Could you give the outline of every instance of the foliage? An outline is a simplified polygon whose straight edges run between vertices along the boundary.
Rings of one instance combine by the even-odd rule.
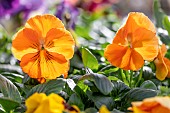
[[[62,76],[58,78],[50,80],[51,79],[47,79],[45,83],[40,84],[37,79],[31,78],[27,74],[23,72],[20,66],[20,61],[15,59],[11,52],[12,37],[16,33],[16,29],[20,30],[23,26],[22,24],[18,25],[15,29],[9,33],[4,26],[0,27],[0,97],[0,112],[5,113],[22,113],[26,111],[25,100],[35,93],[44,93],[49,96],[51,93],[55,93],[63,97],[69,105],[76,105],[79,109],[85,113],[97,113],[103,104],[105,105],[110,112],[117,113],[121,113],[128,112],[128,108],[132,106],[131,103],[135,101],[142,101],[143,99],[158,96],[170,96],[170,79],[168,77],[161,81],[156,78],[156,67],[154,62],[145,61],[145,63],[141,69],[133,71],[131,70],[124,70],[115,66],[113,66],[106,60],[104,55],[104,51],[107,45],[112,42],[113,38],[118,30],[122,24],[122,18],[119,18],[117,14],[113,11],[112,7],[107,8],[97,12],[90,12],[86,10],[79,6],[78,10],[80,10],[74,28],[66,28],[72,35],[76,43],[75,48],[74,55],[69,64],[70,68],[68,72],[68,77],[66,78]],[[165,55],[166,58],[170,59],[170,21],[168,17],[161,8],[158,0],[154,0],[153,8],[154,10],[155,24],[160,42],[164,43],[168,49]],[[18,20],[22,23],[26,22],[22,16],[23,12],[18,12],[15,16],[11,15],[11,17],[16,24]],[[67,17],[60,19],[65,22],[65,27],[72,22],[71,18],[68,18],[67,11],[65,11]],[[54,14],[54,10],[57,10],[56,6],[48,9],[50,13]],[[55,4],[57,6],[61,5],[60,2]]]

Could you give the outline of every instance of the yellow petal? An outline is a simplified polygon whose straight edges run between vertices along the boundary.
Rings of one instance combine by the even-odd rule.
[[[74,47],[75,43],[73,38],[69,31],[63,29],[59,29],[53,28],[55,29],[52,29],[48,32],[46,37],[45,40],[45,45],[47,50],[51,52],[54,52],[64,55],[67,60],[73,57],[74,51]]]
[[[14,37],[13,41],[12,42],[12,52],[16,59],[17,58],[18,60],[22,60],[20,59],[26,54],[30,53],[34,53],[38,51],[39,45],[39,37],[37,33],[33,30],[31,29],[25,28],[19,31],[18,32]]]
[[[105,105],[102,105],[99,110],[99,113],[110,113],[110,112]]]
[[[45,94],[41,93],[40,94],[36,93],[33,94],[33,95],[28,98],[25,102],[25,104],[27,108],[26,113],[34,113],[35,111],[39,106],[43,100],[47,98]]]
[[[51,93],[48,97],[53,99],[54,100],[58,103],[63,104],[65,101],[62,97],[57,94]]]
[[[63,24],[59,19],[52,15],[46,14],[44,15],[38,15],[29,19],[26,24],[25,27],[34,29],[34,30],[38,32],[41,37],[42,35],[42,38],[45,38],[46,35],[49,30],[53,28],[64,28],[64,25]]]

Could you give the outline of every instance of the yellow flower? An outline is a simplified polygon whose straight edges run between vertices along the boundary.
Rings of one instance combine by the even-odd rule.
[[[170,113],[170,97],[166,96],[167,97],[157,97],[147,98],[140,102],[132,102],[132,107],[128,109],[133,111],[133,113]]]
[[[63,98],[56,94],[51,94],[48,96],[44,95],[46,94],[40,93],[41,94],[36,93],[34,94],[27,99],[25,103],[26,103],[27,110],[26,113],[62,113],[62,112],[65,108],[64,104],[65,100]]]
[[[164,44],[160,47],[162,48],[159,48],[159,52],[158,55],[154,61],[154,62],[156,66],[156,76],[159,80],[163,80],[167,77],[170,77],[170,60],[164,57],[167,51],[166,46]]]
[[[102,105],[99,110],[99,113],[110,113],[110,112],[105,105]]]
[[[13,54],[17,59],[21,61],[20,65],[23,71],[28,74],[31,78],[35,78],[42,82],[46,79],[54,79],[59,76],[63,74],[64,75],[68,75],[66,74],[69,69],[69,59],[73,58],[74,50],[74,44],[75,44],[74,40],[71,35],[70,32],[65,29],[63,23],[57,18],[55,16],[46,14],[47,15],[39,15],[29,19],[26,23],[25,27],[17,32],[14,36],[14,38],[12,42],[12,50]]]
[[[25,102],[27,108],[26,113],[64,113],[62,112],[71,113],[80,113],[80,111],[78,107],[74,105],[72,106],[68,105],[62,97],[58,95],[53,93],[48,96],[47,96],[43,93],[36,93],[34,94],[28,98]]]
[[[129,13],[127,20],[124,26],[121,27],[117,32],[113,40],[112,44],[109,44],[106,48],[104,54],[104,55],[109,62],[114,66],[121,68],[125,70],[137,70],[141,68],[144,64],[144,60],[148,60],[150,61],[154,59],[157,56],[158,52],[158,40],[156,36],[156,31],[154,25],[149,19],[150,18],[146,17],[143,13],[134,12],[130,12],[132,13]]]

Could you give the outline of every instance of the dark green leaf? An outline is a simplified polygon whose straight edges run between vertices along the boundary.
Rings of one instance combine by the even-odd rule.
[[[74,105],[78,106],[78,107],[80,110],[84,110],[84,105],[80,97],[80,96],[75,93],[73,94],[72,94],[68,101],[69,106],[70,105]]]
[[[85,111],[85,113],[97,113],[98,111],[94,108],[87,108]]]
[[[155,84],[151,81],[149,80],[147,80],[143,82],[140,87],[142,88],[149,89],[157,90],[157,88]]]
[[[26,97],[28,98],[30,96],[34,93],[36,92],[40,93],[44,93],[48,95],[51,93],[56,93],[56,94],[60,93],[60,92],[63,88],[65,86],[66,82],[64,79],[59,78],[57,79],[51,80],[43,84],[38,84],[40,85],[35,86],[28,92]]]
[[[92,69],[98,69],[98,62],[95,56],[86,48],[82,48],[82,58],[84,66],[89,68]]]
[[[89,79],[93,81],[96,86],[102,94],[107,95],[112,91],[113,87],[113,86],[110,80],[105,76],[101,74],[93,73],[89,73],[91,74],[87,74],[82,77],[82,79]]]
[[[131,102],[136,101],[140,101],[146,98],[153,97],[157,95],[157,92],[155,90],[147,89],[137,88],[133,88],[135,89],[132,89],[128,92],[124,96],[121,100],[121,106],[124,110],[128,110],[126,109],[131,106]]]
[[[114,102],[112,98],[113,97],[103,96],[105,95],[94,94],[88,93],[89,98],[92,100],[97,108],[100,109],[101,106],[104,105],[110,110],[113,110],[114,106]]]
[[[7,112],[9,112],[19,106],[19,103],[10,99],[6,98],[0,98],[0,105],[2,105],[3,109]]]
[[[111,93],[112,97],[116,99],[119,99],[126,93],[130,90],[130,88],[122,82],[118,81],[112,81],[113,85],[113,89]]]
[[[10,99],[20,103],[21,101],[21,97],[20,93],[15,85],[9,80],[5,77],[0,74],[0,89],[4,96],[5,97],[9,98]]]

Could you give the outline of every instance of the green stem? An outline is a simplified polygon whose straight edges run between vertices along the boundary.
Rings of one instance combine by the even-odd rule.
[[[126,77],[123,71],[123,69],[120,69],[120,70],[121,77],[123,81],[127,86],[128,84],[128,80],[127,82]]]
[[[134,71],[130,70],[130,78],[129,83],[129,87],[132,87],[132,84],[133,72]]]
[[[142,78],[143,72],[143,66],[140,70],[140,73],[136,84],[136,88],[138,86]]]

